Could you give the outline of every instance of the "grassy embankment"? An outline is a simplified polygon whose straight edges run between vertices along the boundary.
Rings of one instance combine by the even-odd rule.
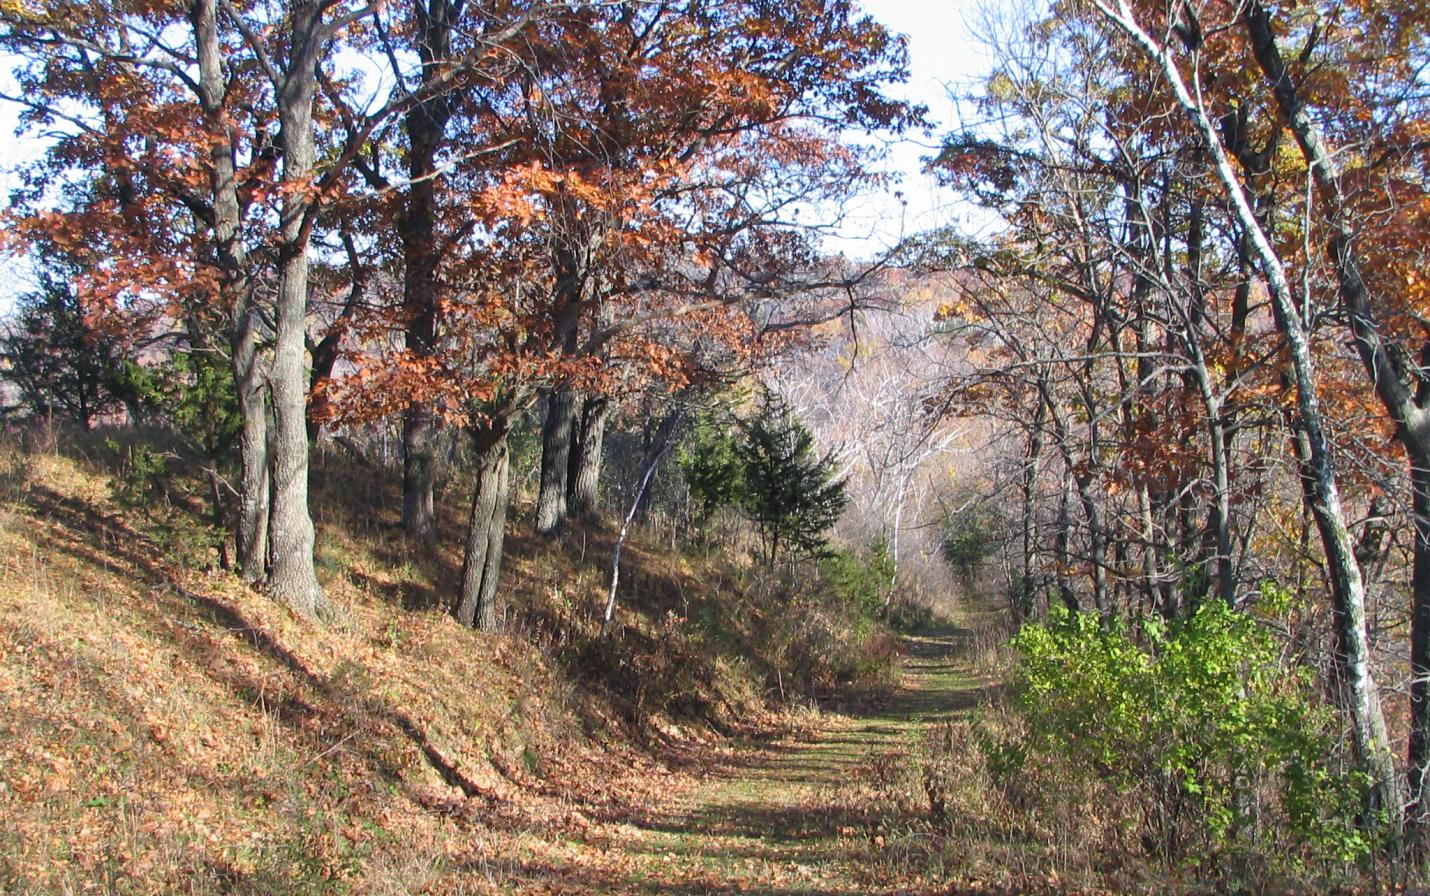
[[[841,673],[856,669],[873,686],[892,681],[893,655],[878,631],[841,632],[832,612],[796,620],[726,558],[673,554],[639,542],[627,550],[622,631],[608,643],[594,639],[612,535],[601,528],[579,530],[551,545],[516,526],[507,573],[508,632],[494,636],[463,630],[442,611],[460,568],[455,546],[427,556],[397,532],[394,477],[328,458],[315,473],[320,575],[338,610],[325,624],[303,620],[214,569],[198,500],[158,487],[136,503],[108,448],[30,453],[8,444],[0,449],[0,818],[0,892],[473,892],[556,887],[620,843],[650,838],[677,854],[681,838],[719,824],[720,806],[779,805],[790,767],[740,778],[756,754],[739,741],[789,728],[793,715],[772,711],[777,685],[790,691],[830,687]],[[442,511],[442,544],[456,546],[462,512],[459,485]],[[632,887],[659,872],[620,852],[613,860]],[[810,630],[820,650],[862,650],[858,661],[811,663]],[[687,834],[647,829],[661,815],[687,818]],[[729,792],[710,786],[734,773]]]

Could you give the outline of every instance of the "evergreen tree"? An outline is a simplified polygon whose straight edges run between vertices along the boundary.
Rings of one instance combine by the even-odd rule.
[[[60,270],[45,270],[41,272],[39,290],[20,296],[14,316],[0,342],[0,376],[14,385],[20,406],[36,417],[64,416],[89,430],[105,414],[114,410],[118,402],[113,392],[114,376],[120,365],[121,350],[117,340],[92,326],[85,317],[81,303]]]
[[[727,412],[706,411],[698,417],[678,455],[678,461],[692,495],[700,504],[698,524],[705,526],[718,508],[738,505],[744,487],[744,469],[737,447],[732,419]]]
[[[782,548],[786,553],[826,554],[829,546],[825,534],[835,523],[848,503],[843,480],[836,480],[832,457],[816,457],[812,434],[777,397],[767,396],[758,415],[740,424],[742,438],[734,448],[744,470],[739,503],[742,512],[759,527],[768,562],[774,564]]]

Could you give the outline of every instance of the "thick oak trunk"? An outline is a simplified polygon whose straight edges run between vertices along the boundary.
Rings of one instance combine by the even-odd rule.
[[[536,520],[536,531],[543,536],[555,535],[564,526],[568,513],[567,501],[572,445],[577,419],[578,404],[576,394],[570,383],[557,381],[549,390],[545,405],[542,434],[542,448]],[[558,350],[563,358],[570,359],[579,353],[578,340],[583,311],[586,269],[582,253],[565,250],[558,252],[555,267],[556,280],[553,297],[555,308],[551,348]]]
[[[224,108],[227,83],[218,31],[217,0],[195,0],[188,12],[194,33],[199,75],[198,92],[210,143],[210,193],[213,215],[213,250],[220,272],[220,300],[230,317],[228,340],[231,366],[241,423],[237,510],[234,527],[237,572],[246,583],[262,582],[268,572],[271,483],[268,423],[268,389],[259,346],[260,322],[248,275],[246,251],[241,232],[241,207],[238,194],[233,142]]]
[[[232,362],[241,421],[238,508],[235,530],[236,564],[240,577],[250,585],[264,581],[268,572],[271,487],[268,412],[268,391],[260,367],[254,329],[257,325],[256,316],[246,311],[232,344]]]
[[[270,522],[272,563],[269,580],[272,596],[304,615],[319,615],[330,608],[318,584],[313,557],[315,534],[308,503],[309,447],[306,418],[308,385],[306,324],[309,268],[309,217],[313,200],[305,188],[312,176],[315,157],[312,114],[317,62],[329,34],[319,21],[324,6],[316,3],[294,4],[291,27],[293,44],[277,96],[285,183],[299,188],[285,193],[281,213],[280,278],[276,308],[276,337],[270,376],[274,407],[272,504]]]
[[[440,304],[440,254],[436,224],[438,212],[436,174],[436,160],[451,114],[450,99],[441,93],[415,105],[406,115],[404,125],[409,138],[407,200],[398,224],[402,245],[404,269],[403,297],[405,350],[416,359],[426,359],[435,352]],[[431,405],[421,399],[407,406],[403,418],[403,444],[404,456],[402,522],[405,530],[413,537],[428,543],[436,540],[435,486],[436,470],[436,418]],[[441,74],[437,63],[450,56],[451,33],[462,3],[438,4],[419,20],[425,24],[419,48],[424,64],[423,81]]]
[[[279,294],[278,332],[271,375],[274,403],[273,480],[270,537],[272,547],[271,590],[275,597],[304,615],[317,615],[328,607],[317,581],[313,555],[315,538],[308,502],[309,448],[306,423],[307,383],[303,336],[307,289],[308,258],[305,247],[284,263]]]
[[[498,618],[496,598],[502,563],[505,526],[509,504],[510,457],[505,423],[499,422],[476,432],[474,439],[477,469],[477,479],[465,549],[461,587],[452,614],[464,625],[489,632],[496,630]]]
[[[536,532],[547,536],[559,533],[567,518],[567,492],[573,437],[576,420],[576,395],[570,388],[558,388],[549,394],[542,430],[542,450],[540,474],[540,487],[537,505]]]
[[[598,516],[599,482],[603,459],[604,436],[611,409],[611,401],[602,395],[584,399],[572,446],[568,483],[567,507],[570,515],[580,519],[592,520]]]
[[[435,504],[436,456],[436,421],[431,408],[425,404],[413,403],[405,410],[403,418],[403,470],[402,523],[406,532],[413,537],[427,543],[435,542],[437,536]]]

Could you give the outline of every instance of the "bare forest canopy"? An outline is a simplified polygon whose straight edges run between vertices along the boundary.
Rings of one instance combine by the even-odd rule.
[[[1430,11],[1423,3],[1097,0],[993,4],[970,16],[994,63],[945,123],[896,96],[910,66],[905,42],[847,0],[624,2],[0,0],[0,46],[11,61],[22,128],[44,138],[44,155],[18,169],[0,240],[39,271],[39,288],[19,303],[4,341],[7,414],[97,427],[150,426],[172,435],[200,474],[215,553],[232,573],[307,619],[334,612],[316,565],[310,462],[317,445],[339,445],[359,464],[400,471],[400,526],[417,552],[461,554],[440,603],[465,627],[500,628],[510,507],[531,496],[534,537],[553,542],[575,527],[610,525],[614,552],[599,637],[617,625],[622,550],[632,529],[661,520],[690,540],[847,585],[875,616],[910,598],[971,591],[1002,603],[1018,626],[1022,693],[1051,696],[1025,719],[1106,778],[1135,748],[1120,740],[1083,755],[1108,695],[1165,672],[1184,647],[1231,676],[1207,703],[1268,707],[1263,722],[1199,753],[1176,739],[1222,722],[1187,723],[1130,767],[1128,788],[1192,814],[1146,824],[1172,866],[1196,847],[1209,867],[1223,851],[1303,877],[1430,862],[1430,82]],[[983,232],[952,226],[917,234],[880,258],[853,260],[822,249],[848,203],[887,184],[878,145],[932,129],[942,136],[926,163]],[[459,489],[465,510],[460,532],[440,524],[441,496]],[[1076,665],[1096,644],[1112,658],[1094,674]],[[1326,733],[1287,748],[1294,726]]]

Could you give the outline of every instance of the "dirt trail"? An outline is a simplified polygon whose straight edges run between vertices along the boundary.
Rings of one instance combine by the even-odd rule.
[[[669,806],[653,806],[646,816],[616,827],[594,843],[572,844],[565,858],[555,855],[518,873],[517,892],[659,894],[746,893],[792,896],[796,894],[861,894],[881,891],[852,862],[848,829],[857,825],[850,808],[840,804],[837,788],[850,771],[875,754],[907,747],[921,731],[978,703],[980,691],[965,667],[967,631],[950,628],[904,639],[904,678],[902,690],[876,706],[825,717],[815,732],[798,739],[753,747]]]

